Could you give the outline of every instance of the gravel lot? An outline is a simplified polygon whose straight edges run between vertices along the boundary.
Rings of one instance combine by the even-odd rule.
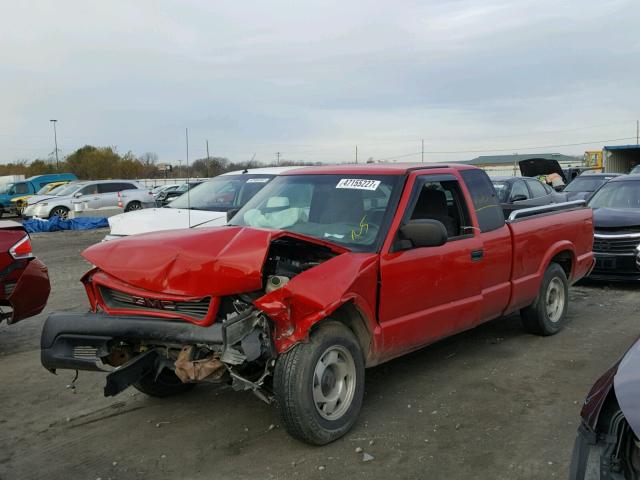
[[[87,246],[100,240],[105,231],[34,234],[33,243],[37,255],[49,266],[53,290],[45,313],[12,326],[0,325],[0,367],[2,382],[0,393],[0,479],[109,479],[318,478],[545,479],[566,477],[581,403],[591,385],[625,350],[639,333],[638,286],[589,284],[572,288],[569,327],[554,337],[542,338],[523,333],[517,316],[500,319],[417,352],[367,371],[365,400],[360,420],[346,437],[326,447],[309,447],[290,438],[279,424],[276,410],[249,394],[202,385],[183,396],[161,400],[149,398],[131,388],[113,399],[102,397],[104,375],[81,371],[75,393],[67,387],[74,374],[65,370],[55,377],[41,367],[39,357],[39,334],[47,313],[60,310],[81,311],[89,306],[79,279],[89,266],[78,254]],[[363,463],[363,453],[374,458]]]

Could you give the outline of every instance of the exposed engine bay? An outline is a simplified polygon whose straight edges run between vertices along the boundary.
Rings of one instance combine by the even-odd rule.
[[[251,390],[263,400],[270,402],[271,396],[268,379],[272,373],[277,354],[273,341],[273,321],[253,304],[255,300],[285,286],[296,276],[338,255],[328,247],[285,236],[276,239],[271,242],[262,271],[263,279],[263,290],[233,295],[221,298],[214,325],[221,327],[222,342],[214,344],[199,343],[189,344],[158,343],[153,342],[128,345],[121,342],[102,359],[104,363],[117,368],[108,377],[104,395],[115,395],[131,384],[141,375],[152,375],[156,378],[166,369],[173,371],[183,384],[203,382],[229,384],[236,390]]]

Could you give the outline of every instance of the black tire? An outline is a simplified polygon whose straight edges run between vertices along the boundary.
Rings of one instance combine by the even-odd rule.
[[[356,421],[361,408],[364,391],[364,358],[359,344],[354,334],[340,322],[330,321],[323,324],[313,332],[308,343],[300,343],[278,358],[275,369],[273,381],[274,392],[284,427],[293,437],[313,445],[324,445],[341,437],[349,431]],[[330,402],[326,402],[320,407],[313,395],[316,390],[324,397],[325,387],[332,391],[346,389],[345,400],[334,405],[335,410],[331,412],[324,410]],[[342,357],[342,361],[325,364],[319,360],[331,357],[335,351],[338,361]],[[322,373],[320,382],[315,382],[318,367],[328,374]]]
[[[142,208],[142,206],[141,202],[137,201],[133,201],[129,203],[128,203],[125,209],[123,210],[126,212],[143,209]]]
[[[145,394],[154,397],[162,398],[186,392],[194,388],[197,384],[193,383],[182,383],[180,379],[176,376],[174,372],[166,368],[162,370],[157,379],[154,379],[153,374],[149,374],[143,377],[137,382],[133,384],[136,389]]]
[[[68,217],[69,209],[63,206],[57,206],[59,207],[55,207],[50,211],[49,218],[50,219],[56,216],[60,217],[62,219],[67,219]]]
[[[565,326],[569,300],[568,289],[568,283],[566,275],[561,266],[555,263],[551,263],[545,272],[540,290],[536,299],[533,304],[525,308],[520,311],[523,325],[526,331],[537,335],[548,336],[556,334]]]

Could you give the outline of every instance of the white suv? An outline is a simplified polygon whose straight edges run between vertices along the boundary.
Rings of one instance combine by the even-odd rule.
[[[276,176],[300,167],[265,167],[225,173],[210,180],[205,181],[194,187],[162,208],[152,208],[141,211],[120,214],[109,218],[110,234],[106,236],[104,240],[111,240],[130,235],[157,231],[186,228],[216,226],[225,225],[228,211],[238,209],[242,206],[263,187]]]
[[[152,193],[140,183],[132,180],[101,180],[97,181],[90,181],[72,182],[55,196],[40,196],[31,198],[22,215],[27,218],[33,217],[48,218],[55,216],[66,218],[69,211],[74,209],[74,204],[80,203],[88,208],[95,209],[122,206],[126,212],[154,206],[155,202]]]

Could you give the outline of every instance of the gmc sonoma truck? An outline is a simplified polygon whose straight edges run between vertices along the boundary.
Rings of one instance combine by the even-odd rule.
[[[514,210],[506,221],[490,179],[475,167],[421,164],[320,167],[289,171],[275,178],[232,217],[227,226],[139,235],[91,246],[82,254],[94,267],[82,277],[91,307],[90,313],[53,313],[45,322],[41,340],[41,360],[46,369],[108,370],[104,395],[115,395],[131,385],[149,395],[161,397],[186,391],[199,382],[213,382],[251,391],[267,402],[276,401],[285,428],[295,437],[312,444],[326,444],[345,434],[357,420],[363,398],[365,369],[501,316],[520,311],[525,329],[540,335],[554,335],[565,325],[569,285],[585,276],[594,265],[592,211],[578,202]]]

